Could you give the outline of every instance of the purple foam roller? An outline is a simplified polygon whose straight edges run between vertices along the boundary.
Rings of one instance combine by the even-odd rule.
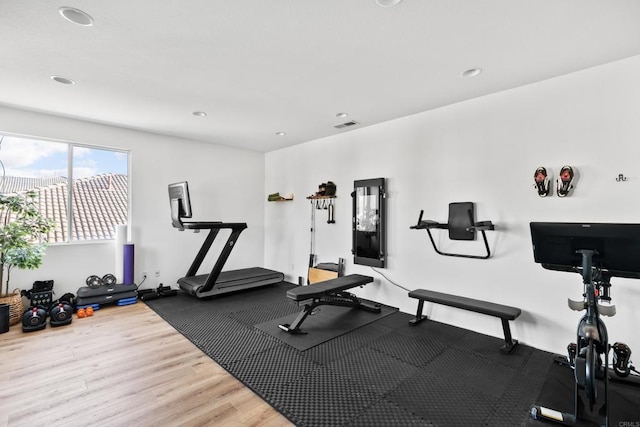
[[[124,248],[123,255],[124,259],[123,266],[123,284],[134,284],[134,244],[128,243],[124,244]]]

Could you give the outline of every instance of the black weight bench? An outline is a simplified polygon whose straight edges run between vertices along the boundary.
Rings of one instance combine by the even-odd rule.
[[[415,325],[428,318],[422,314],[425,301],[467,310],[500,318],[502,322],[503,329],[505,337],[505,343],[501,348],[502,353],[509,353],[517,345],[518,341],[512,338],[508,320],[514,320],[521,314],[521,310],[517,308],[455,295],[420,289],[409,292],[409,297],[414,298],[419,300],[416,317],[410,321],[410,324]]]
[[[279,328],[291,334],[296,334],[305,333],[300,328],[301,324],[313,311],[317,307],[321,305],[329,305],[359,308],[372,312],[377,313],[381,311],[380,305],[360,300],[354,295],[344,291],[358,286],[362,286],[373,281],[372,277],[356,274],[351,274],[311,285],[296,287],[287,291],[287,297],[299,304],[304,303],[304,308],[291,324],[285,324],[279,325]]]

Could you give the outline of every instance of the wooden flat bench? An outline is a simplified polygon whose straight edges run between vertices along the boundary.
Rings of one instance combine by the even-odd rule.
[[[509,322],[514,320],[521,314],[521,310],[518,308],[459,296],[421,289],[417,289],[409,292],[409,297],[414,298],[419,300],[416,317],[410,321],[410,324],[415,325],[428,318],[422,314],[425,301],[467,310],[500,318],[502,322],[503,329],[505,337],[505,343],[501,348],[502,353],[509,353],[517,345],[518,341],[512,338],[510,329]]]
[[[279,325],[279,328],[286,332],[294,334],[304,333],[300,328],[301,324],[313,311],[317,307],[321,305],[330,305],[351,307],[364,309],[373,312],[381,312],[380,306],[366,301],[362,301],[352,294],[344,291],[357,286],[363,286],[373,281],[372,277],[356,274],[352,274],[321,282],[307,286],[298,286],[287,291],[287,297],[299,304],[304,304],[304,308],[292,323]]]

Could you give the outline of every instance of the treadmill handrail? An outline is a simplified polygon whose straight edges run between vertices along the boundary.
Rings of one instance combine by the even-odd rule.
[[[188,222],[183,224],[184,228],[193,230],[208,229],[210,230],[197,255],[186,274],[185,278],[197,276],[197,272],[205,258],[220,230],[223,229],[231,229],[231,232],[219,256],[200,291],[207,292],[214,288],[217,279],[233,248],[239,236],[243,230],[247,228],[247,223],[202,222]]]
[[[185,229],[195,230],[210,229],[222,229],[243,230],[248,227],[246,223],[227,223],[219,221],[211,221],[207,222],[182,222],[182,228]]]

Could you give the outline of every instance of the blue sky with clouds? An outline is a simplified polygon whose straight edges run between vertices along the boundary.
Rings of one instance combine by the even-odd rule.
[[[45,177],[68,176],[68,144],[48,141],[9,136],[3,136],[0,145],[0,160],[4,166],[6,176],[29,177]],[[127,174],[127,153],[104,149],[83,147],[74,147],[73,158],[74,169],[72,178],[77,179],[107,173]]]

